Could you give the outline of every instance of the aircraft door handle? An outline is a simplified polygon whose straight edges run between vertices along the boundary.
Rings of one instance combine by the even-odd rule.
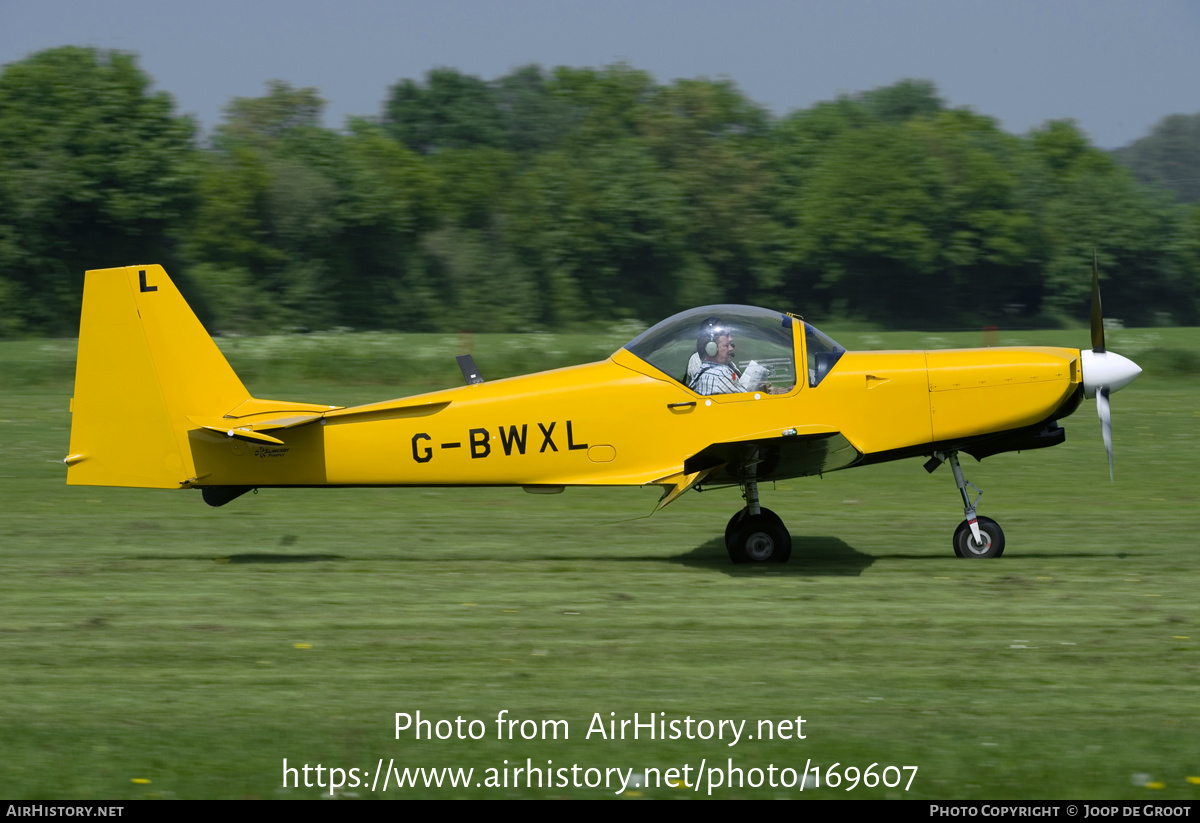
[[[692,407],[696,406],[696,401],[690,401],[686,402],[682,402],[674,403],[667,404],[667,408],[672,410],[681,409]]]

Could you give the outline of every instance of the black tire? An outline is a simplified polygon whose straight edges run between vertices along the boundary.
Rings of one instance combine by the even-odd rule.
[[[1004,553],[1005,541],[1003,531],[994,520],[980,515],[977,520],[980,531],[985,544],[981,547],[975,545],[968,522],[964,520],[957,528],[954,535],[953,544],[956,556],[963,558],[998,558]]]
[[[726,547],[732,560],[734,552],[733,542],[737,529],[746,515],[746,511],[744,508],[732,516],[727,525],[724,534]]]
[[[745,515],[738,519],[727,545],[731,561],[738,564],[745,563],[787,562],[790,558],[792,546],[790,534],[778,516],[764,508],[759,515]]]
[[[733,541],[738,527],[747,516],[747,509],[743,508],[733,515],[726,526],[725,533],[725,544],[732,557],[733,547]],[[778,524],[780,528],[786,530],[782,520],[778,515],[771,510],[760,507],[760,515],[771,519]]]

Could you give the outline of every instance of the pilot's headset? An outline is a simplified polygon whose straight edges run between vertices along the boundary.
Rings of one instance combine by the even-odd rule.
[[[702,357],[715,357],[719,349],[718,339],[722,336],[730,336],[730,330],[724,325],[719,317],[709,317],[704,320],[697,342],[697,352]]]

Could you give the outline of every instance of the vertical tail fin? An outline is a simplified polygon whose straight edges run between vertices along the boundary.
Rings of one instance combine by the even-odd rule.
[[[161,266],[149,265],[90,271],[86,272],[72,413],[67,484],[175,488],[195,476],[188,436],[188,415],[220,417],[250,398],[247,391]]]

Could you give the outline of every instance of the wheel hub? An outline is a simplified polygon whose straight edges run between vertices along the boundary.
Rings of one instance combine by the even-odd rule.
[[[774,550],[774,542],[770,535],[763,532],[756,532],[748,536],[746,543],[746,554],[755,561],[761,561],[770,558]]]
[[[978,555],[986,554],[991,548],[992,542],[991,536],[986,531],[981,531],[981,541],[977,543],[969,534],[966,536],[965,547],[968,552]]]

